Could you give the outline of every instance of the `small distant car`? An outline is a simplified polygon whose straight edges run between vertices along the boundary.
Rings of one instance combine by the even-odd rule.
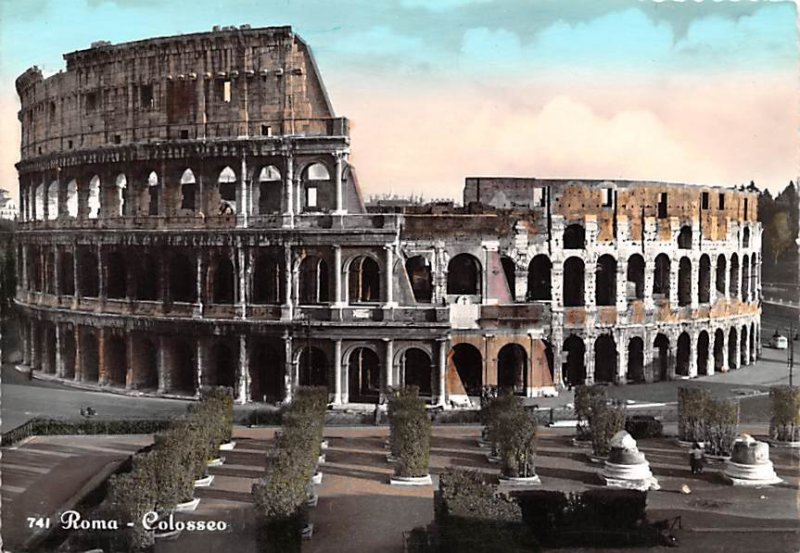
[[[788,340],[786,337],[779,335],[773,335],[769,342],[769,346],[775,349],[784,350],[788,348]]]

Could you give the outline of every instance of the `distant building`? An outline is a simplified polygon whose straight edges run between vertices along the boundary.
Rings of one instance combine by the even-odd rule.
[[[13,198],[10,197],[8,190],[0,189],[0,219],[13,220],[17,218],[17,205]]]

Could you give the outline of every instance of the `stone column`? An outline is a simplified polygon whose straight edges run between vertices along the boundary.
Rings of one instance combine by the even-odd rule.
[[[615,376],[615,384],[627,384],[627,379],[626,378],[628,367],[627,344],[627,337],[622,331],[617,331],[613,333],[617,352],[617,373]]]
[[[293,337],[288,333],[283,336],[284,342],[284,403],[290,403],[292,400],[293,383],[294,379],[293,348]]]
[[[446,266],[444,263],[444,242],[435,244],[431,269],[432,273],[433,288],[432,291],[432,304],[441,305],[446,297]]]
[[[617,262],[616,285],[616,306],[618,313],[624,313],[627,309],[627,297],[626,293],[627,273],[627,260],[623,259],[618,259]]]
[[[688,376],[693,378],[698,376],[697,352],[698,350],[698,333],[696,330],[689,332],[690,341],[689,354]],[[693,281],[693,288],[696,288],[695,274],[692,275]],[[693,290],[693,304],[696,297]],[[693,265],[693,274],[694,272],[694,263]]]
[[[384,339],[385,345],[385,359],[384,363],[385,369],[385,384],[387,390],[395,385],[394,378],[394,358],[394,344],[392,339]],[[381,392],[385,396],[385,390]]]
[[[447,356],[449,348],[449,338],[445,337],[437,339],[438,345],[438,380],[437,399],[436,404],[443,407],[446,405],[447,397],[446,383],[447,365]]]
[[[385,308],[397,307],[397,304],[394,300],[394,295],[393,291],[394,283],[394,252],[393,245],[384,246],[385,254],[385,271],[384,275],[385,277],[386,299]]]
[[[125,384],[125,389],[131,389],[135,387],[135,374],[134,369],[136,356],[135,349],[134,336],[130,331],[126,331],[125,334],[126,356],[126,365],[127,369],[126,373]]]
[[[697,309],[699,304],[699,258],[697,259],[690,257],[691,266],[690,277],[690,305],[692,309]]]
[[[61,246],[54,246],[53,257],[53,282],[52,289],[60,304],[60,296],[62,295],[61,286],[61,277],[60,273],[61,261]]]
[[[594,374],[595,370],[594,361],[594,344],[597,337],[591,336],[586,336],[584,339],[585,350],[584,355],[584,363],[586,375],[585,384],[590,385],[595,383]]]
[[[553,354],[553,382],[555,389],[563,389],[563,384],[562,366],[563,364],[562,354],[563,336],[563,325],[555,321],[552,327],[551,341]],[[562,318],[559,314],[558,319]]]
[[[746,366],[750,364],[749,359],[749,339],[748,332],[741,332],[741,329],[739,329],[740,334],[739,343],[740,366],[742,367]],[[794,337],[790,337],[791,340]]]
[[[669,301],[670,309],[674,310],[678,308],[678,303],[679,297],[678,291],[679,271],[680,259],[671,259],[670,265],[669,296]]]
[[[584,291],[584,304],[587,311],[591,311],[596,309],[596,275],[597,261],[596,256],[589,255],[585,260]]]
[[[83,292],[79,278],[78,261],[78,247],[74,244],[72,245],[73,273],[74,292],[73,301],[73,309],[77,309],[81,296],[82,298]]]
[[[249,352],[247,336],[242,333],[239,337],[239,372],[237,380],[238,384],[238,403],[244,404],[250,401],[250,388],[249,359]]]
[[[204,313],[205,297],[203,283],[203,277],[205,270],[205,257],[203,251],[201,250],[197,252],[196,261],[196,286],[197,306],[198,304],[197,313],[198,317],[202,318]]]
[[[343,165],[343,153],[337,152],[335,155],[335,185],[336,205],[334,214],[344,214],[347,212],[343,205],[343,191],[342,187]]]
[[[334,339],[334,390],[333,405],[340,405],[343,403],[342,394],[342,339]]]
[[[553,307],[558,310],[563,310],[564,305],[563,282],[563,268],[564,264],[562,260],[555,260],[552,262],[551,275],[551,294]]]
[[[167,361],[167,350],[168,342],[164,336],[158,336],[158,353],[157,358],[158,368],[157,366],[158,374],[158,393],[164,393],[169,388],[169,377],[168,373],[169,369]]]
[[[32,369],[40,370],[40,340],[37,332],[36,331],[36,324],[34,320],[29,320],[29,331],[31,338],[29,342],[30,350],[30,365]]]
[[[98,265],[97,269],[98,279],[98,297],[101,306],[105,305],[107,297],[107,292],[105,252],[101,244],[97,244],[97,259]]]
[[[284,179],[283,218],[283,226],[293,227],[294,223],[294,208],[293,167],[293,158],[291,154],[288,154],[285,159],[286,161]]]
[[[729,336],[727,332],[723,328],[722,337],[722,363],[719,371],[723,373],[729,371],[728,346]]]
[[[716,283],[716,269],[718,256],[714,255],[709,255],[710,266],[709,271],[709,305],[713,306],[716,301],[717,297]]]
[[[495,298],[491,298],[489,292],[489,276],[490,252],[497,252],[499,248],[499,244],[498,241],[482,241],[481,245],[484,251],[484,257],[481,263],[481,304],[496,304],[498,300]]]
[[[653,293],[654,281],[655,263],[651,256],[645,256],[644,279],[644,302],[645,310],[652,312],[655,308]]]
[[[106,355],[108,332],[107,328],[101,327],[97,332],[98,360],[98,384],[103,385],[108,384],[108,371]]]
[[[29,271],[28,264],[29,266],[28,253],[29,249],[27,245],[23,245],[21,249],[22,257],[21,262],[22,266],[21,279],[20,281],[22,290],[26,292],[30,290],[30,286],[28,281]]]
[[[69,216],[68,205],[67,206],[68,196],[67,183],[62,180],[62,176],[60,168],[57,170],[56,179],[58,182],[57,216],[58,219],[63,219]]]
[[[83,380],[83,369],[81,349],[81,335],[79,326],[75,325],[73,328],[75,345],[74,375],[74,380],[79,382]]]
[[[55,373],[58,378],[63,378],[64,374],[63,345],[63,341],[62,334],[63,330],[60,324],[57,323],[54,325],[55,329]]]
[[[342,292],[342,267],[341,248],[338,244],[333,246],[334,258],[333,268],[334,274],[334,290],[333,303],[332,307],[341,307],[345,305]]]
[[[30,367],[30,356],[31,338],[29,332],[29,325],[24,324],[22,320],[20,332],[22,341],[22,365]]]
[[[246,160],[245,156],[242,156],[240,170],[240,188],[239,199],[237,207],[237,214],[241,215],[240,221],[243,227],[247,227],[249,219],[249,203],[248,199],[249,193],[249,185]]]
[[[293,281],[293,272],[294,274],[292,255],[291,245],[287,244],[284,244],[284,261],[283,265],[284,275],[284,300],[282,308],[282,318],[290,320],[293,318],[293,300],[294,296]]]
[[[520,302],[527,302],[528,282],[527,284],[528,271],[516,268],[515,272],[515,278],[514,289],[510,290],[511,294],[515,301]]]
[[[243,246],[239,243],[235,248],[238,279],[238,299],[240,312],[240,316],[243,320],[247,318],[247,307],[248,293],[247,286],[245,254]]]

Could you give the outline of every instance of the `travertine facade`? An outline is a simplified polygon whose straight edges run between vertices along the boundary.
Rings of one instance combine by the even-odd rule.
[[[437,404],[459,403],[488,383],[514,387],[520,394],[537,395],[583,381],[646,381],[725,370],[752,362],[759,348],[760,232],[753,193],[654,183],[467,178],[464,208],[427,206],[372,213],[364,209],[349,152],[348,120],[335,116],[307,45],[288,28],[223,28],[213,32],[155,39],[114,46],[104,43],[66,56],[67,70],[45,80],[35,67],[16,81],[21,100],[22,158],[20,162],[19,305],[26,321],[24,363],[61,379],[163,395],[194,395],[202,384],[233,385],[240,401],[285,401],[295,384],[326,384],[334,404],[375,402],[386,385],[415,384]]]

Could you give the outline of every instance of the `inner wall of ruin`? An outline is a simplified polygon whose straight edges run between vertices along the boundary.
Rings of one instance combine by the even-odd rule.
[[[201,385],[231,385],[240,401],[289,401],[294,385],[326,385],[335,405],[376,402],[387,386],[416,385],[433,404],[457,404],[487,385],[507,386],[526,396],[549,394],[581,382],[638,383],[723,372],[753,363],[760,350],[761,231],[755,194],[731,189],[650,182],[484,178],[466,178],[463,208],[442,204],[368,211],[363,205],[354,168],[349,163],[348,120],[335,116],[308,46],[287,27],[231,29],[113,45],[105,43],[65,55],[66,70],[45,79],[36,67],[17,78],[22,128],[17,304],[23,316],[24,364],[45,376],[105,389],[178,397],[196,396]]]

